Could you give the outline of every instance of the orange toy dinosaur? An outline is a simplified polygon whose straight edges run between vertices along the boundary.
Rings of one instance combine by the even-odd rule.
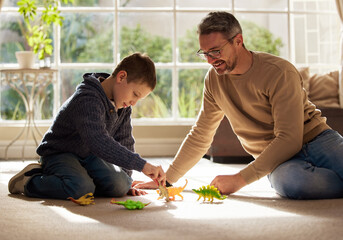
[[[182,187],[168,187],[166,188],[168,192],[170,202],[171,201],[175,201],[175,197],[176,195],[180,196],[183,201],[183,195],[182,197],[181,193],[185,188],[188,182],[186,178],[185,180],[186,182],[184,186]],[[164,196],[159,196],[159,197],[158,199],[164,198],[162,197]],[[157,193],[160,194],[160,190],[157,190]]]

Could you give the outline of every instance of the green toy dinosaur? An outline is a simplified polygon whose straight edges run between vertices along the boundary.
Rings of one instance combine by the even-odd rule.
[[[126,208],[130,210],[133,210],[138,209],[138,210],[142,209],[146,206],[150,204],[151,203],[143,203],[139,201],[134,201],[130,199],[129,199],[125,201],[115,201],[114,197],[110,202],[111,204],[122,205]]]
[[[206,186],[202,186],[201,188],[197,189],[192,189],[195,193],[199,195],[199,199],[198,197],[197,201],[202,197],[203,197],[205,202],[206,201],[206,197],[208,201],[213,202],[214,198],[218,199],[219,200],[223,200],[227,198],[227,196],[223,195],[222,196],[216,187],[208,185]]]

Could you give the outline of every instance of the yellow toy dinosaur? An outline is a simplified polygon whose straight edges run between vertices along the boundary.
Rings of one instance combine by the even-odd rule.
[[[170,200],[171,201],[175,201],[175,197],[176,195],[180,196],[183,201],[183,195],[182,197],[181,193],[185,188],[188,182],[186,178],[185,182],[186,181],[185,185],[182,187],[168,187],[166,188],[169,196],[169,199],[166,199],[166,201]],[[161,190],[157,190],[157,193],[160,194],[159,198],[157,199],[160,199],[164,197],[162,195],[161,197],[160,191]]]
[[[90,193],[86,194],[78,199],[75,199],[71,197],[68,197],[68,199],[69,199],[73,202],[82,206],[88,205],[92,204],[93,205],[95,204],[94,199],[93,193]]]

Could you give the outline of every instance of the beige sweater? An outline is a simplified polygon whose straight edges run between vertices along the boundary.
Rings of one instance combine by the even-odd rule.
[[[261,178],[271,172],[280,164],[289,159],[299,151],[304,143],[308,142],[324,130],[330,128],[326,123],[326,118],[321,116],[321,112],[308,100],[307,95],[303,87],[301,76],[293,65],[284,59],[265,53],[253,52],[253,63],[251,68],[245,73],[241,75],[217,75],[214,69],[210,68],[205,78],[203,103],[196,122],[182,144],[173,162],[167,172],[167,180],[171,183],[175,182],[197,163],[208,150],[212,142],[215,133],[224,115],[228,118],[233,130],[238,137],[245,150],[256,159],[239,172],[248,184]]]

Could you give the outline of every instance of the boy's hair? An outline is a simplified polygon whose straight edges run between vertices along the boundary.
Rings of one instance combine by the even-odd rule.
[[[127,72],[127,82],[143,83],[147,84],[153,91],[156,85],[156,73],[155,66],[152,60],[145,54],[138,53],[134,53],[126,57],[119,62],[112,74],[114,78],[119,72],[123,70]]]
[[[237,19],[230,13],[222,11],[219,11],[215,12],[210,12],[206,17],[202,19],[198,26],[198,31],[197,31],[199,35],[206,35],[215,32],[219,32],[223,34],[226,38],[232,42],[232,38],[238,34],[238,33],[242,34],[242,29]]]

